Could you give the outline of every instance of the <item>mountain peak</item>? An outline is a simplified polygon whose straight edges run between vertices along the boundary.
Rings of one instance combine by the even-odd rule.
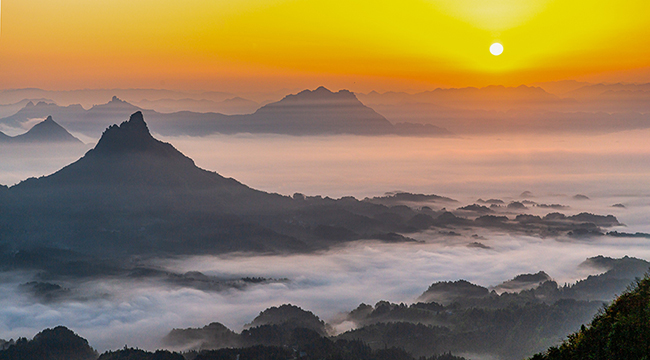
[[[322,86],[314,90],[304,90],[296,94],[288,95],[278,102],[268,104],[260,108],[253,114],[251,119],[258,131],[262,129],[272,133],[287,133],[299,135],[310,134],[334,134],[339,133],[362,134],[380,134],[393,133],[394,129],[393,125],[385,118],[359,101],[354,93],[344,90],[333,92]]]
[[[12,141],[27,143],[50,142],[82,143],[81,141],[72,135],[64,128],[56,122],[54,121],[52,116],[48,116],[45,120],[33,126],[30,130],[23,134],[14,137]]]
[[[312,91],[314,92],[329,93],[333,93],[332,91],[323,86],[319,86],[316,90]]]
[[[298,104],[302,105],[307,104],[320,104],[339,105],[343,104],[352,105],[362,105],[353,93],[347,90],[341,90],[337,92],[333,92],[325,87],[321,86],[314,90],[304,90],[296,94],[288,95],[280,101],[271,105],[290,105]]]
[[[94,156],[129,156],[137,154],[142,155],[167,158],[168,159],[175,158],[185,162],[193,163],[194,162],[176,150],[172,145],[155,139],[151,134],[141,111],[137,111],[130,116],[129,120],[123,122],[119,125],[112,125],[105,130],[94,149],[90,150],[87,155]]]
[[[122,100],[116,96],[113,96],[110,102],[111,103],[124,103],[126,102]]]
[[[144,120],[142,112],[138,111],[130,116],[129,120],[123,122],[119,125],[112,125],[105,130],[96,146],[92,151],[96,154],[102,154],[145,151],[157,142],[151,135],[147,125]]]
[[[151,136],[148,127],[144,120],[144,117],[141,111],[137,111],[130,116],[129,120],[123,122],[119,127],[125,131],[138,132],[143,134],[147,134],[150,138]]]

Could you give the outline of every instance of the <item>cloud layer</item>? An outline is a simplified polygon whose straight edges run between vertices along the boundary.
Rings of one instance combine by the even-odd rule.
[[[20,284],[33,280],[36,274],[0,273],[0,338],[31,337],[45,327],[65,325],[76,331],[100,351],[131,345],[151,350],[159,347],[161,338],[172,328],[198,327],[217,320],[236,331],[267,307],[291,303],[312,311],[326,320],[335,318],[339,312],[351,310],[362,302],[373,304],[382,299],[394,302],[412,302],[434,281],[465,279],[483,286],[496,285],[521,273],[534,273],[543,270],[560,283],[575,281],[588,275],[576,267],[586,258],[598,255],[621,257],[625,255],[650,259],[647,239],[605,237],[577,240],[527,237],[477,230],[457,236],[444,235],[435,230],[412,236],[426,243],[402,244],[358,243],[315,255],[200,257],[153,261],[159,266],[178,271],[200,271],[210,275],[236,278],[244,276],[275,278],[289,278],[290,282],[255,285],[245,290],[209,292],[175,286],[153,280],[104,278],[82,283],[56,282],[70,291],[70,296],[57,301],[42,303],[20,290]],[[372,196],[396,189],[455,197],[465,205],[482,199],[522,200],[519,194],[528,189],[537,203],[569,205],[564,213],[571,215],[584,211],[614,215],[628,226],[617,230],[628,232],[650,232],[650,199],[646,185],[650,179],[649,152],[645,143],[648,133],[644,131],[600,137],[535,138],[529,137],[458,139],[380,138],[358,137],[215,136],[202,139],[175,138],[167,139],[203,167],[237,179],[255,188],[287,194]],[[53,172],[82,154],[42,150],[31,153],[16,152],[0,161],[0,183],[12,184],[28,176],[37,176]],[[543,214],[556,210],[531,208],[530,213]],[[490,248],[467,247],[477,240]],[[574,194],[586,194],[591,200],[573,199]],[[610,206],[622,203],[626,208]]]

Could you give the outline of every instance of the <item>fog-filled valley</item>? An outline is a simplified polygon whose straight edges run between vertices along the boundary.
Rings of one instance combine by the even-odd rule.
[[[471,359],[517,359],[545,350],[587,322],[648,269],[650,232],[650,150],[646,125],[606,132],[536,131],[421,133],[388,128],[386,132],[367,134],[355,127],[332,133],[307,130],[298,134],[236,132],[197,134],[169,129],[184,129],[178,119],[163,118],[176,110],[215,111],[234,94],[212,94],[212,107],[165,92],[156,100],[132,97],[131,101],[143,108],[156,105],[161,116],[148,110],[124,116],[102,134],[84,131],[83,122],[101,118],[90,112],[75,112],[79,118],[53,121],[80,125],[67,130],[86,144],[53,142],[0,143],[0,184],[10,186],[0,188],[0,251],[3,263],[0,274],[0,339],[32,337],[41,330],[62,325],[74,330],[100,352],[131,346],[153,351],[160,348],[183,351],[225,347],[286,346],[294,343],[297,329],[307,328],[334,341],[362,341],[374,350],[395,346],[417,357],[451,353]],[[44,119],[14,117],[0,128],[14,138]],[[314,313],[281,314],[265,323],[261,311],[288,303]],[[269,95],[230,108],[230,114],[251,114],[251,109],[283,98]],[[383,126],[382,113],[356,108],[365,120]],[[539,337],[539,341],[505,349],[525,337]],[[315,314],[319,318],[314,329],[301,322]],[[567,104],[548,94],[557,111]],[[216,321],[231,330],[208,328],[200,329]],[[453,129],[453,123],[435,123],[436,129]],[[253,125],[265,118],[261,114],[246,119]],[[427,346],[411,339],[437,339]],[[358,98],[368,100],[382,97],[368,93]],[[281,105],[272,105],[273,111],[284,111]]]

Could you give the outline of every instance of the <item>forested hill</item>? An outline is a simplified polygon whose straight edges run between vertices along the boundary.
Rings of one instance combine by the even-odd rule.
[[[584,326],[577,332],[569,336],[567,340],[558,347],[551,347],[546,353],[533,356],[530,360],[554,360],[587,359],[594,360],[627,359],[650,360],[650,277],[646,275],[644,279],[638,281],[635,286],[620,296],[609,306],[594,318],[590,325]]]

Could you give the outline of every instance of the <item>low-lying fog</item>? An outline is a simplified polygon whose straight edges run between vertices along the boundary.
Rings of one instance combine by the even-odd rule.
[[[0,338],[31,337],[43,328],[63,324],[76,331],[100,351],[131,345],[151,350],[160,346],[160,339],[173,327],[200,327],[216,320],[237,331],[268,306],[292,303],[312,311],[327,321],[363,302],[372,304],[381,299],[397,302],[412,302],[434,281],[465,279],[484,286],[496,285],[519,274],[544,270],[561,284],[588,276],[576,267],[587,258],[598,255],[614,257],[632,256],[650,260],[649,239],[604,237],[588,240],[575,240],[514,236],[478,230],[462,236],[446,236],[433,231],[411,236],[426,242],[417,244],[386,244],[363,242],[316,255],[200,257],[155,261],[158,266],[179,271],[200,271],[206,274],[237,278],[245,276],[273,278],[290,280],[219,293],[169,286],[149,280],[104,279],[83,283],[59,283],[71,289],[68,300],[41,303],[20,291],[18,285],[32,279],[32,274],[0,274]],[[433,138],[362,137],[214,136],[203,138],[165,138],[202,167],[236,179],[257,189],[290,195],[295,192],[336,197],[351,195],[361,198],[398,190],[448,196],[460,200],[460,207],[482,199],[521,200],[520,193],[530,191],[535,202],[571,206],[563,213],[570,215],[585,211],[601,214],[613,214],[628,227],[612,229],[627,232],[650,232],[650,149],[647,145],[650,130],[597,136],[520,136],[437,139]],[[9,185],[27,177],[47,174],[81,156],[84,152],[59,154],[55,151],[6,152],[0,158],[0,183]],[[467,247],[475,233],[489,249]],[[585,194],[590,200],[573,199],[576,194]],[[542,213],[541,209],[534,208],[529,212]]]
[[[327,321],[335,322],[338,313],[354,309],[362,302],[373,304],[380,300],[411,303],[435,281],[465,279],[484,286],[493,286],[518,274],[544,270],[561,284],[583,278],[589,274],[576,268],[586,258],[602,254],[613,257],[628,255],[650,259],[650,250],[647,239],[615,238],[606,237],[592,241],[560,242],[556,240],[483,234],[489,240],[481,240],[493,249],[468,248],[469,238],[442,238],[427,244],[392,245],[366,242],[316,255],[203,257],[158,262],[171,268],[184,271],[198,270],[210,275],[239,277],[246,276],[288,278],[290,282],[256,285],[246,290],[232,290],[225,292],[206,292],[190,288],[175,287],[151,281],[102,279],[82,284],[60,284],[71,289],[70,299],[49,303],[40,303],[16,289],[28,279],[6,274],[0,286],[0,333],[4,338],[33,335],[44,328],[63,324],[75,330],[100,351],[120,348],[126,344],[152,350],[162,346],[160,340],[172,328],[201,327],[216,320],[238,332],[261,311],[271,306],[291,303],[312,311]],[[338,330],[343,331],[348,329],[344,323]]]
[[[637,196],[650,193],[645,185],[650,177],[650,148],[647,144],[650,129],[593,136],[561,135],[509,135],[489,137],[443,138],[334,136],[313,137],[267,136],[254,135],[214,136],[199,139],[187,137],[165,139],[194,160],[200,166],[237,179],[255,188],[286,194],[301,192],[310,195],[324,194],[333,197],[349,195],[360,197],[377,195],[392,190],[441,194],[467,200],[477,196],[516,196],[527,189],[536,195],[584,193],[589,196],[620,195]]]

